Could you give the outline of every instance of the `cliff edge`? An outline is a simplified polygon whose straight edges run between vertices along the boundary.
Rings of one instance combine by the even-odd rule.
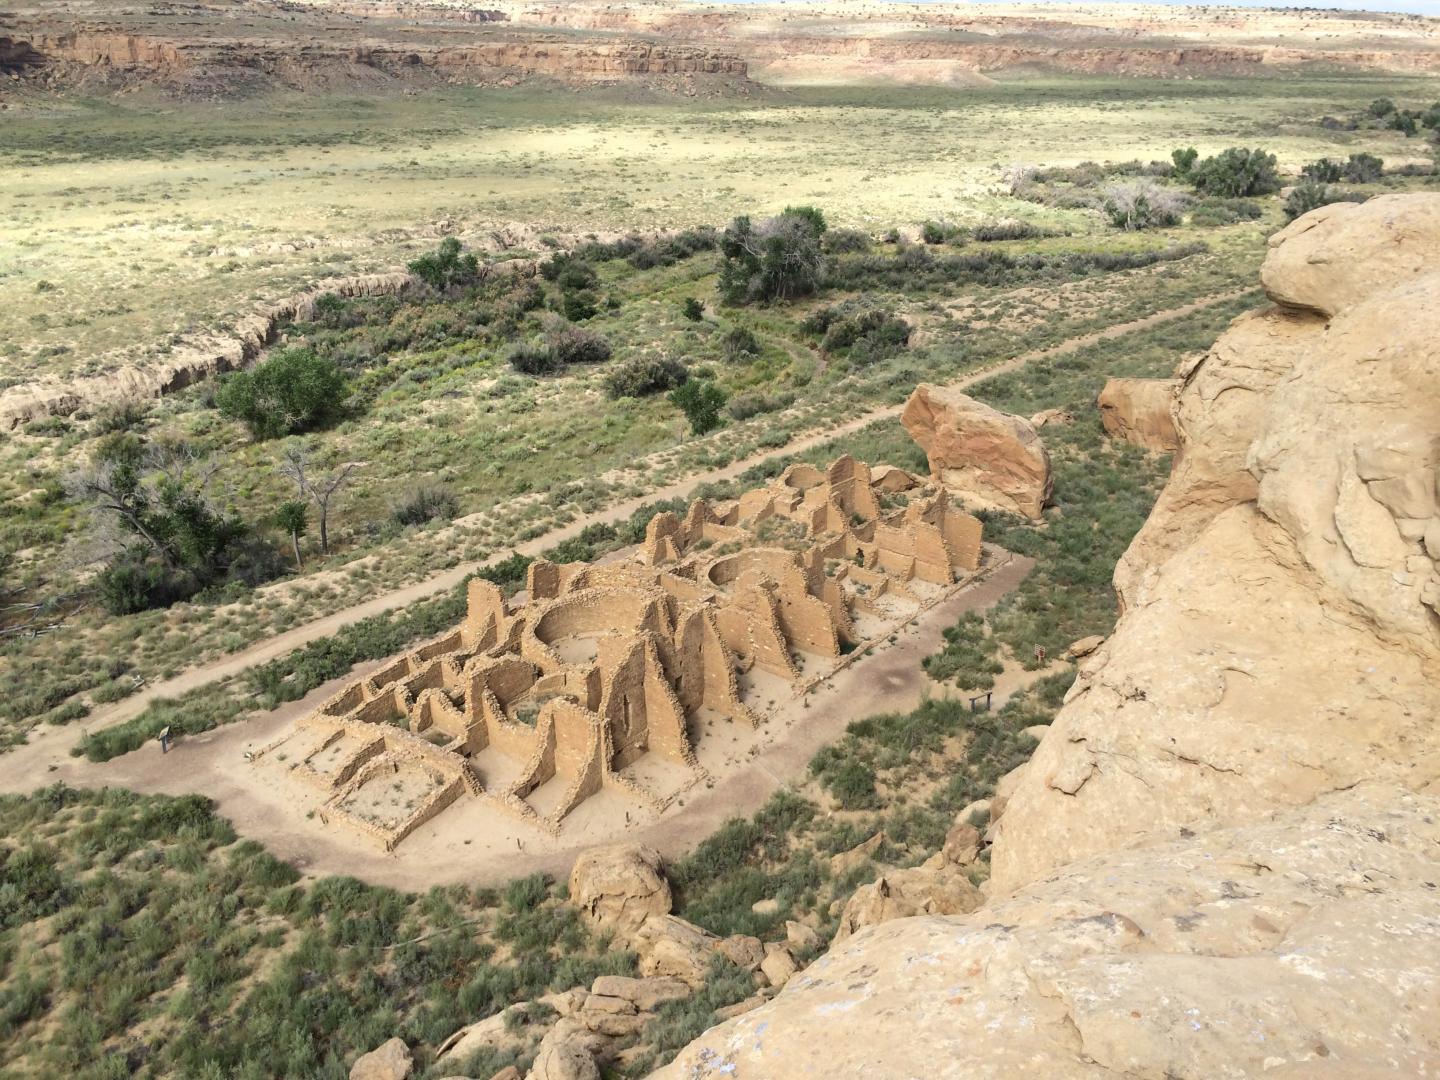
[[[990,903],[970,916],[903,919],[862,930],[790,982],[774,1002],[707,1032],[658,1075],[669,1080],[817,1076],[942,1077],[1130,1075],[1151,1077],[1424,1075],[1440,1067],[1440,906],[1435,902],[1440,860],[1440,566],[1440,194],[1328,206],[1275,235],[1261,276],[1275,307],[1240,318],[1204,357],[1184,371],[1175,415],[1181,446],[1170,482],[1115,574],[1124,612],[1110,640],[1090,657],[996,823]]]

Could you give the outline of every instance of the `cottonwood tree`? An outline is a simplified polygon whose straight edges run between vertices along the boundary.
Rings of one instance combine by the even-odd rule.
[[[96,580],[105,604],[113,613],[123,614],[163,605],[185,597],[223,578],[249,532],[242,519],[219,506],[210,489],[218,467],[211,459],[182,446],[146,446],[132,438],[111,444],[87,466],[69,476],[67,486],[73,496],[90,504],[105,526],[119,530],[114,547],[120,549]]]
[[[726,301],[733,304],[790,299],[818,291],[826,266],[821,243],[826,227],[823,213],[812,207],[789,207],[777,216],[755,223],[747,216],[736,217],[720,237],[719,291]]]
[[[302,497],[310,499],[317,507],[319,535],[322,553],[328,554],[328,514],[332,499],[342,490],[361,463],[348,462],[329,472],[317,470],[307,447],[297,445],[287,448],[278,467],[280,473],[294,483]]]

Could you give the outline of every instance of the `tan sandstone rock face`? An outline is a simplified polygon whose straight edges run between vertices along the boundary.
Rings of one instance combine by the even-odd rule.
[[[1434,1074],[1440,1067],[1440,927],[1435,917],[1440,848],[1440,635],[1436,482],[1440,462],[1440,274],[1440,234],[1440,197],[1425,195],[1310,215],[1277,237],[1265,267],[1266,289],[1290,306],[1243,316],[1183,377],[1176,413],[1182,445],[1168,488],[1115,574],[1125,608],[1112,636],[1082,662],[1077,682],[1029,763],[1007,777],[993,800],[991,904],[964,919],[896,919],[861,931],[790,982],[775,1001],[706,1034],[661,1077],[863,1075],[887,1079],[941,1073],[952,1077],[1080,1076],[1344,1078]],[[901,1027],[906,1038],[879,1041],[854,1034]]]
[[[1002,413],[960,392],[923,383],[914,390],[900,418],[907,432],[927,454],[932,476],[953,495],[970,507],[998,509],[1038,519],[1052,492],[1050,459],[1033,426],[1024,419]]]
[[[1345,297],[1363,296],[1330,318],[1267,312],[1241,319],[1187,377],[1179,408],[1184,445],[1177,470],[1115,578],[1127,611],[1102,651],[1085,663],[1064,708],[1029,763],[1000,824],[993,865],[996,888],[1014,888],[1074,858],[1143,840],[1150,833],[1236,821],[1277,806],[1296,805],[1365,779],[1386,778],[1418,791],[1440,782],[1440,730],[1432,720],[1440,703],[1440,580],[1423,538],[1432,515],[1440,443],[1440,272],[1366,290],[1349,262],[1306,263],[1298,295],[1333,308]],[[1360,206],[1293,234],[1310,252],[1331,250],[1327,221],[1348,223],[1343,238],[1361,235],[1353,223],[1369,217],[1371,233],[1412,250],[1417,233],[1390,227],[1415,215],[1392,206]],[[1287,241],[1272,249],[1265,274],[1272,292],[1289,288]],[[1381,274],[1393,263],[1385,248],[1367,245]],[[1440,212],[1440,196],[1415,201]],[[1429,255],[1440,266],[1440,233]]]
[[[614,846],[587,851],[578,858],[571,872],[569,890],[571,900],[579,909],[583,920],[594,930],[624,936],[637,930],[649,915],[668,915],[673,902],[660,855],[651,848],[628,846]]]
[[[1440,194],[1379,196],[1363,204],[1335,203],[1306,214],[1269,239],[1270,250],[1260,276],[1267,292],[1277,303],[1333,316],[1374,294],[1403,284],[1409,279],[1436,271],[1435,253],[1440,250]]]
[[[911,918],[868,929],[794,977],[774,1001],[707,1032],[656,1076],[662,1080],[788,1080],[795,1077],[1276,1077],[1288,1080],[1425,1075],[1440,1066],[1440,954],[1436,942],[1434,884],[1440,871],[1440,799],[1366,785],[1242,827],[1086,860],[964,918]]]
[[[349,1074],[350,1080],[405,1080],[411,1073],[413,1066],[412,1054],[405,1042],[397,1037],[389,1040],[376,1049],[358,1058],[352,1066]]]
[[[892,871],[873,883],[861,886],[851,896],[842,911],[834,941],[840,943],[864,928],[892,920],[923,914],[948,915],[968,913],[979,907],[983,898],[962,872],[951,866],[931,867],[927,866]]]
[[[1172,416],[1171,409],[1180,381],[1171,379],[1110,378],[1096,399],[1105,431],[1111,436],[1151,450],[1169,452],[1178,448],[1179,439]]]

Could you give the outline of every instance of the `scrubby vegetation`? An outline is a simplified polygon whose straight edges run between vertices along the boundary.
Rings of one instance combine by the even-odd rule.
[[[8,1067],[45,1075],[101,1080],[122,1076],[346,1078],[352,1058],[396,1034],[418,1045],[422,1055],[461,1025],[552,989],[564,989],[606,973],[631,974],[634,958],[592,938],[545,879],[523,879],[497,894],[456,886],[413,895],[332,876],[302,884],[299,873],[236,834],[202,797],[143,797],[120,791],[87,793],[56,786],[29,797],[0,796],[0,940],[6,967],[0,1010]]]

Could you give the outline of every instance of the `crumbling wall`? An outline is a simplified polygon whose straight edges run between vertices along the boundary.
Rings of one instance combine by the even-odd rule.
[[[745,701],[756,685],[745,673],[769,672],[803,692],[857,658],[845,646],[861,646],[853,613],[879,620],[889,634],[899,611],[918,612],[943,597],[943,588],[912,589],[913,581],[946,587],[979,568],[981,524],[902,470],[878,469],[844,456],[825,470],[793,465],[777,481],[728,503],[693,502],[683,517],[664,512],[652,519],[636,559],[597,565],[536,561],[528,567],[526,603],[513,606],[495,584],[477,578],[469,583],[467,617],[457,630],[428,642],[333,696],[306,723],[381,732],[343,770],[343,788],[357,791],[376,759],[402,753],[462,763],[461,787],[553,832],[572,808],[607,785],[652,806],[662,806],[683,787],[662,797],[646,790],[632,766],[648,753],[681,766],[694,782],[704,775],[689,734],[689,719],[700,709],[755,728],[762,719]],[[482,751],[513,759],[516,778],[489,792],[463,760]],[[802,678],[801,654],[824,663]],[[336,817],[346,810],[338,794],[326,811]],[[443,799],[437,794],[425,813],[437,812]],[[534,726],[520,719],[534,709]]]

